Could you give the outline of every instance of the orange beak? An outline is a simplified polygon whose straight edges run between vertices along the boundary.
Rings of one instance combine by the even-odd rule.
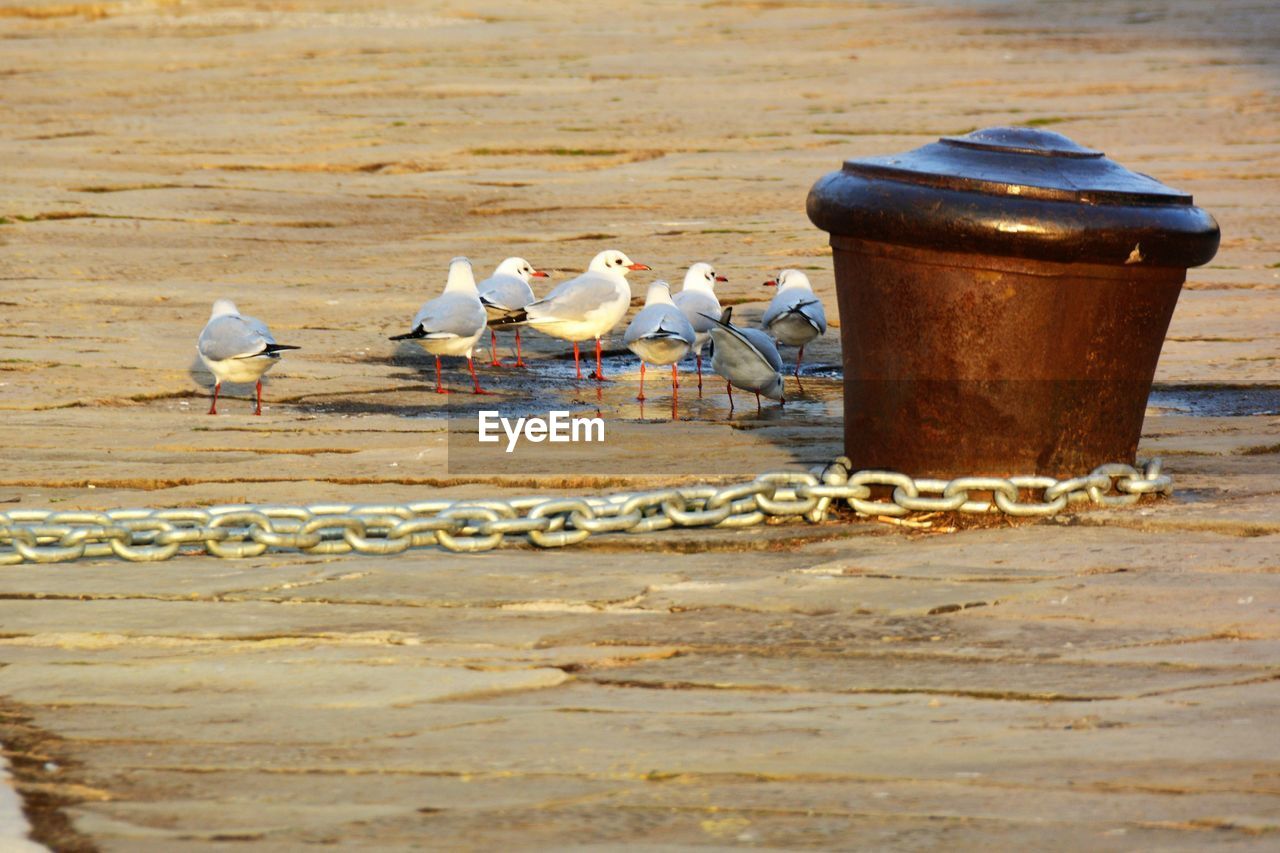
[[[627,268],[633,271],[648,270],[652,268],[644,264],[637,263],[633,263]]]
[[[775,280],[770,280],[765,282],[764,282],[763,286],[767,286],[776,287],[778,282]]]
[[[531,277],[541,278],[545,277],[549,277],[548,272],[537,270],[531,273]]]
[[[717,274],[714,279],[718,282],[728,282],[727,277],[723,275]]]

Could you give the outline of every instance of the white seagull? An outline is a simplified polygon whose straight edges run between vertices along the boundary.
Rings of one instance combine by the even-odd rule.
[[[761,325],[780,343],[799,347],[794,375],[799,379],[799,369],[805,345],[826,332],[827,324],[822,303],[814,293],[810,281],[804,273],[795,269],[785,269],[775,279],[765,282],[765,286],[775,286],[778,290],[762,317]]]
[[[496,332],[492,325],[495,321],[508,320],[517,314],[536,298],[529,282],[530,278],[547,278],[549,273],[535,269],[526,259],[510,256],[499,265],[492,276],[477,285],[480,300],[484,307],[491,325],[491,366],[503,366],[497,354]],[[518,325],[515,330],[516,352],[515,367],[524,367],[521,351],[520,329]]]
[[[200,359],[216,380],[209,415],[217,415],[216,404],[222,382],[256,382],[256,400],[255,415],[261,415],[261,376],[278,362],[280,351],[301,348],[296,346],[277,344],[266,325],[257,318],[242,316],[234,303],[227,299],[217,299],[213,305],[210,319],[198,338],[197,349]]]
[[[726,379],[731,411],[733,410],[732,386],[756,393],[758,405],[760,394],[785,404],[782,372],[783,362],[772,339],[761,330],[738,327],[731,324],[732,308],[726,308],[710,332],[713,344],[712,366],[716,373]]]
[[[594,257],[585,273],[560,284],[544,297],[529,304],[509,322],[524,322],[547,334],[573,343],[577,378],[581,380],[579,342],[594,338],[596,342],[596,373],[590,377],[603,381],[601,358],[601,337],[613,328],[624,316],[630,304],[631,294],[626,278],[627,272],[651,269],[646,265],[632,262],[623,252],[607,249]]]
[[[673,300],[693,326],[696,334],[696,341],[693,348],[696,359],[699,391],[702,387],[702,349],[709,339],[711,330],[715,325],[715,321],[706,318],[720,316],[722,309],[713,289],[717,282],[726,282],[727,278],[717,273],[710,263],[700,262],[690,266],[684,278],[681,292],[674,295]]]
[[[672,390],[674,395],[679,386],[678,375],[678,363],[689,351],[696,339],[694,327],[672,300],[669,283],[659,280],[649,284],[644,307],[629,324],[624,335],[624,341],[628,348],[641,358],[639,400],[645,400],[643,388],[646,363],[658,366],[670,364],[672,369]]]
[[[441,355],[466,356],[475,394],[489,393],[480,388],[472,360],[474,347],[486,327],[487,315],[478,295],[471,264],[465,256],[451,259],[446,285],[441,295],[424,303],[414,317],[411,330],[404,334],[390,337],[390,340],[415,340],[429,353],[436,355],[436,393],[449,393],[441,384]]]

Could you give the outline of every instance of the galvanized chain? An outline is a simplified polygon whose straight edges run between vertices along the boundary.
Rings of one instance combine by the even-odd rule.
[[[234,558],[255,557],[271,549],[317,554],[391,554],[433,545],[459,553],[498,548],[507,537],[523,537],[536,546],[551,548],[577,544],[596,533],[643,533],[675,527],[743,528],[763,524],[767,519],[800,517],[813,524],[825,521],[837,500],[864,516],[899,518],[917,512],[1001,513],[1018,517],[1055,515],[1075,503],[1111,507],[1132,505],[1147,493],[1172,494],[1172,478],[1162,473],[1159,458],[1146,463],[1141,470],[1126,464],[1104,464],[1085,476],[1061,480],[1046,476],[962,477],[950,480],[916,479],[898,472],[877,470],[850,471],[847,457],[808,472],[784,471],[766,473],[751,481],[725,486],[704,485],[600,496],[448,500],[430,500],[401,504],[236,505],[196,508],[84,511],[12,510],[0,513],[0,566],[26,562],[52,563],[113,556],[132,561],[163,561],[181,553]],[[892,499],[871,499],[876,486],[892,488]],[[991,494],[991,500],[974,497],[974,493]]]

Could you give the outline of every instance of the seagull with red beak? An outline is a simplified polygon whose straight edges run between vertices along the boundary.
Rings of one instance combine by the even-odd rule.
[[[551,336],[573,343],[577,379],[581,379],[579,343],[594,338],[596,343],[596,371],[591,377],[603,382],[601,337],[614,328],[626,313],[630,305],[631,293],[626,277],[630,271],[649,270],[649,266],[633,262],[621,251],[607,249],[594,257],[585,273],[560,284],[544,297],[529,304],[508,322],[523,322]]]
[[[496,269],[493,275],[476,285],[480,300],[486,312],[491,333],[491,366],[503,366],[498,356],[495,322],[499,325],[518,314],[536,298],[530,284],[530,278],[547,278],[549,273],[535,269],[526,259],[513,256],[503,261]],[[521,350],[520,328],[517,324],[515,332],[516,350],[515,367],[524,367]]]
[[[699,391],[702,391],[702,349],[710,338],[710,331],[716,324],[711,318],[719,317],[722,310],[714,291],[715,283],[728,281],[725,276],[717,274],[710,263],[700,262],[690,266],[684,278],[681,291],[673,296],[673,302],[684,314],[695,330],[696,340],[692,349],[696,359]]]
[[[804,273],[795,269],[782,270],[776,279],[765,282],[765,286],[775,286],[778,291],[770,303],[761,320],[762,328],[779,343],[799,347],[794,375],[799,379],[799,371],[805,345],[826,332],[827,324],[822,303],[814,293],[810,281]]]

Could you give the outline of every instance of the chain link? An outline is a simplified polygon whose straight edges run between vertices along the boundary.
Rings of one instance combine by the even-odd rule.
[[[0,566],[22,563],[54,563],[113,556],[132,561],[163,561],[181,553],[237,558],[258,556],[272,549],[318,554],[393,554],[434,544],[453,552],[487,551],[500,546],[507,537],[524,537],[537,547],[556,548],[580,543],[596,533],[644,533],[676,527],[746,528],[764,523],[769,519],[801,517],[813,524],[827,520],[833,502],[842,501],[862,516],[899,518],[917,512],[1003,513],[1015,517],[1051,516],[1079,502],[1104,507],[1132,506],[1145,494],[1172,494],[1172,481],[1155,458],[1140,468],[1118,463],[1102,465],[1085,476],[1060,480],[1044,475],[918,479],[894,471],[870,470],[851,472],[849,459],[842,457],[812,472],[768,472],[751,481],[719,487],[706,485],[601,496],[418,501],[410,504],[282,506],[278,505],[88,511],[14,510],[0,513]],[[892,498],[873,498],[877,487]]]

